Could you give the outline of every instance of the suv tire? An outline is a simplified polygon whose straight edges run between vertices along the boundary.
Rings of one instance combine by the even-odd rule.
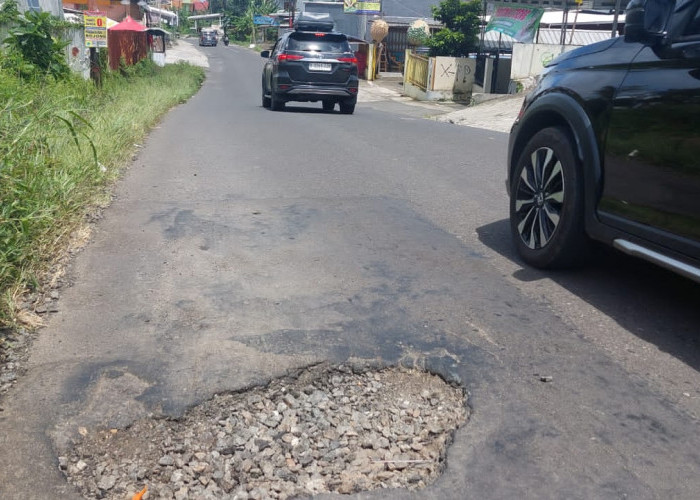
[[[352,101],[341,101],[339,104],[340,112],[343,114],[353,114],[355,109],[356,101],[354,100],[350,100]]]
[[[285,108],[285,101],[279,99],[273,91],[272,90],[270,95],[271,95],[270,99],[271,101],[270,106],[273,111],[283,111]]]
[[[333,111],[333,110],[335,106],[335,102],[331,100],[325,100],[323,101],[322,102],[323,110],[326,111]]]
[[[269,108],[271,105],[271,98],[266,96],[266,89],[264,77],[263,78],[261,83],[262,93],[262,106],[265,108]]]
[[[584,192],[582,168],[575,156],[573,142],[565,130],[557,126],[540,130],[528,142],[519,158],[511,178],[510,215],[511,232],[518,252],[525,262],[535,267],[555,269],[580,265],[586,260],[590,250],[590,242],[585,232],[584,221]]]

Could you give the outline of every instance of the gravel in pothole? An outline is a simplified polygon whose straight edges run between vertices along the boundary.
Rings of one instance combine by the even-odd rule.
[[[147,418],[137,421],[127,429],[108,429],[91,432],[82,429],[83,439],[64,456],[59,457],[59,466],[69,481],[88,498],[126,499],[148,485],[148,493],[142,498],[189,499],[256,499],[301,497],[325,492],[350,493],[381,488],[419,489],[433,482],[444,469],[446,452],[455,431],[469,417],[464,389],[429,373],[397,367],[374,370],[345,366],[319,365],[244,392],[218,395],[191,409],[180,419]]]

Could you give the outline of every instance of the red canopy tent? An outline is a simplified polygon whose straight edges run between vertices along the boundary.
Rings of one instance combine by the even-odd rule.
[[[147,30],[145,26],[129,16],[125,16],[127,17],[121,22],[108,29],[114,31],[134,31],[138,32]]]
[[[113,70],[118,70],[120,61],[123,57],[125,65],[133,65],[148,55],[148,47],[146,29],[144,25],[127,16],[121,23],[115,25],[108,29],[109,66]]]

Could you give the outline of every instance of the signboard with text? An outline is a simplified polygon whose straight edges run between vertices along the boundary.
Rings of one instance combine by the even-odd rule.
[[[253,23],[256,25],[260,25],[279,26],[279,20],[275,18],[269,16],[261,15],[253,15]]]
[[[344,13],[365,14],[381,14],[381,2],[360,1],[356,0],[344,0]]]
[[[102,12],[86,12],[84,14],[85,46],[89,48],[96,48],[107,47],[107,18]]]
[[[539,27],[540,21],[544,12],[544,8],[512,4],[495,4],[488,24],[485,31],[496,31],[507,35],[515,39],[519,42],[528,43],[533,41]]]

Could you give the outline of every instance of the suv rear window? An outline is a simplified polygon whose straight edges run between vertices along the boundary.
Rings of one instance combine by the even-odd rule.
[[[314,52],[339,53],[351,52],[346,36],[342,34],[314,33],[308,32],[296,32],[290,35],[287,46],[287,50],[292,51]]]

